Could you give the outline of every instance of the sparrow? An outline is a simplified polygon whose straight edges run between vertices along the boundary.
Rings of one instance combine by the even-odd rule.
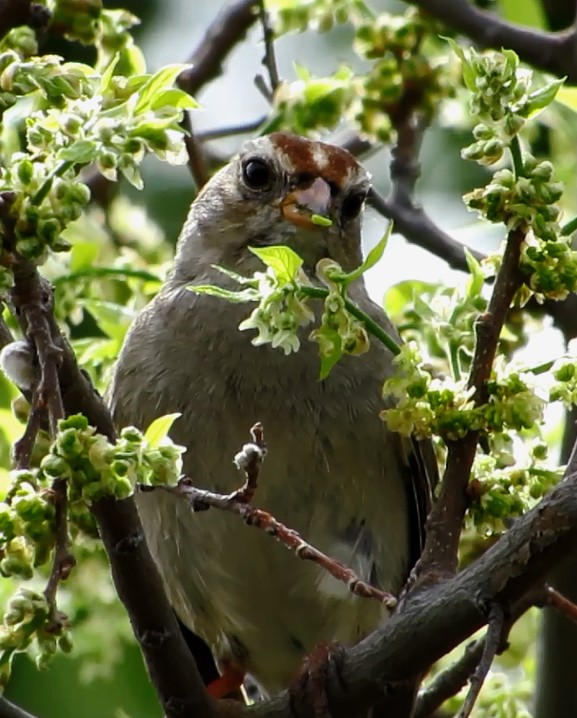
[[[383,381],[394,373],[393,355],[375,340],[364,355],[342,357],[325,380],[319,380],[318,347],[303,334],[300,351],[287,355],[269,345],[252,346],[250,332],[237,330],[248,308],[189,290],[191,286],[211,284],[234,287],[214,265],[248,276],[264,267],[249,248],[287,245],[302,257],[304,270],[315,283],[315,266],[323,257],[337,261],[347,272],[361,264],[361,219],[370,184],[369,174],[350,153],[338,147],[285,133],[275,133],[246,142],[238,155],[212,177],[193,202],[179,238],[173,267],[162,289],[135,319],[126,337],[107,396],[117,427],[134,425],[144,430],[159,415],[181,413],[170,433],[174,441],[185,446],[183,472],[196,486],[227,494],[243,482],[231,460],[256,420],[264,425],[268,449],[254,501],[323,552],[352,568],[363,581],[398,595],[419,555],[436,469],[430,445],[388,431],[379,414],[386,406],[382,396]],[[250,674],[267,696],[286,688],[306,656],[322,641],[353,645],[387,619],[389,612],[380,602],[351,594],[348,587],[312,563],[302,561],[266,533],[247,526],[233,514],[216,510],[194,513],[186,500],[167,491],[138,492],[137,504],[145,535],[170,601],[180,620],[207,643],[222,673]],[[383,310],[370,300],[362,278],[349,286],[349,298],[400,342],[396,330]],[[330,227],[314,223],[313,214],[330,218]]]

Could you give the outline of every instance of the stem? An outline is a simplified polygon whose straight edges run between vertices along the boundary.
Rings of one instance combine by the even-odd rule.
[[[74,164],[72,161],[64,161],[49,175],[43,184],[32,198],[32,204],[38,206],[46,197],[51,189],[54,178],[61,176]]]
[[[524,167],[522,157],[521,145],[520,144],[519,137],[516,135],[512,138],[510,146],[510,150],[512,157],[515,174],[517,178],[518,178],[524,175]]]
[[[560,232],[561,236],[569,236],[577,230],[577,217],[575,217],[562,226]]]
[[[461,380],[461,372],[459,354],[459,347],[453,342],[449,342],[449,356],[451,369],[453,376],[454,380],[458,382]]]
[[[344,298],[344,303],[346,310],[363,324],[368,333],[372,335],[390,350],[394,355],[398,355],[401,350],[399,344],[376,322],[368,315],[356,306],[351,300]],[[299,292],[304,296],[315,299],[326,299],[329,294],[328,290],[323,288],[303,286],[299,286]]]

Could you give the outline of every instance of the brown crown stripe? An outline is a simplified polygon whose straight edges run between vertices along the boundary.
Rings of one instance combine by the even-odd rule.
[[[280,151],[288,156],[295,172],[315,176],[320,176],[328,182],[337,186],[343,188],[359,170],[359,165],[352,155],[344,149],[324,143],[310,140],[290,134],[277,132],[270,135],[270,140]],[[321,167],[319,163],[319,156],[327,158],[325,166]]]

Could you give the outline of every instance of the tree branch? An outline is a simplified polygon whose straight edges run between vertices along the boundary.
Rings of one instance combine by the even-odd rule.
[[[214,715],[213,704],[205,690],[195,662],[185,642],[173,612],[166,598],[160,578],[147,547],[133,497],[121,501],[103,500],[94,503],[91,509],[96,519],[100,535],[109,557],[116,589],[128,613],[152,680],[167,718],[187,718],[191,715],[207,718]],[[14,273],[14,286],[11,292],[11,299],[23,332],[33,344],[43,370],[52,368],[57,374],[40,379],[40,391],[34,392],[47,408],[54,428],[59,415],[82,412],[98,431],[114,441],[115,432],[110,413],[77,364],[73,351],[59,329],[52,313],[52,299],[49,286],[39,275],[33,262],[22,258],[14,251],[13,234],[9,212],[9,196],[4,196],[0,205],[3,230],[3,260]],[[53,568],[46,591],[49,598],[54,599],[58,582],[67,572],[67,530],[63,515],[67,505],[62,490],[63,480],[57,478],[52,486],[57,495],[57,513],[61,514]]]
[[[436,661],[457,646],[487,622],[485,606],[495,604],[507,607],[522,599],[531,587],[542,583],[549,572],[577,547],[577,453],[574,449],[563,480],[537,507],[523,517],[482,556],[464,571],[448,580],[414,591],[382,627],[346,652],[339,680],[328,679],[327,690],[333,718],[347,718],[358,715],[376,702],[391,699],[396,686],[423,673]],[[286,692],[267,704],[254,706],[252,710],[255,718],[278,718],[289,715],[288,696]]]
[[[471,431],[458,441],[447,441],[448,453],[446,465],[439,496],[427,521],[427,532],[424,550],[418,564],[418,574],[429,573],[452,574],[457,568],[459,538],[467,505],[466,491],[479,437],[479,431]],[[522,282],[519,266],[521,247],[525,237],[525,231],[521,229],[510,230],[501,266],[497,275],[487,312],[479,317],[476,327],[477,338],[468,385],[475,390],[473,398],[475,405],[482,406],[487,400],[486,382],[489,378],[501,330],[513,299]]]
[[[412,718],[430,718],[439,707],[447,700],[458,693],[466,684],[481,660],[485,644],[482,638],[468,644],[462,656],[451,666],[437,675],[433,682],[423,691],[418,696]]]
[[[504,48],[514,50],[522,60],[543,71],[552,73],[559,77],[566,76],[570,84],[577,84],[577,33],[574,26],[560,32],[545,32],[524,27],[506,22],[493,13],[479,9],[466,0],[453,0],[449,3],[444,0],[404,0],[420,8],[445,23],[449,27],[467,36],[483,47],[499,49]]]
[[[16,705],[12,703],[2,696],[0,699],[0,718],[40,718],[33,715]]]
[[[259,0],[234,0],[225,5],[214,20],[209,26],[201,42],[186,61],[193,66],[180,73],[178,83],[181,88],[192,95],[196,94],[202,87],[215,78],[222,72],[222,63],[231,50],[244,38],[248,30],[258,20]]]
[[[455,240],[431,220],[421,207],[410,204],[398,204],[381,196],[373,187],[370,192],[368,198],[368,204],[375,209],[378,213],[394,222],[394,231],[400,233],[411,243],[421,247],[443,260],[453,269],[468,272],[465,254],[465,246]],[[472,255],[479,261],[485,256],[474,249],[469,249]]]

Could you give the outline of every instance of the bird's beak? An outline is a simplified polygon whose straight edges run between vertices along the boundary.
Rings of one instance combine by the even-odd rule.
[[[327,182],[318,176],[309,187],[302,189],[297,189],[288,194],[280,203],[281,213],[286,220],[300,227],[307,228],[317,228],[324,223],[317,221],[312,221],[314,217],[328,218],[331,201],[331,190]]]

